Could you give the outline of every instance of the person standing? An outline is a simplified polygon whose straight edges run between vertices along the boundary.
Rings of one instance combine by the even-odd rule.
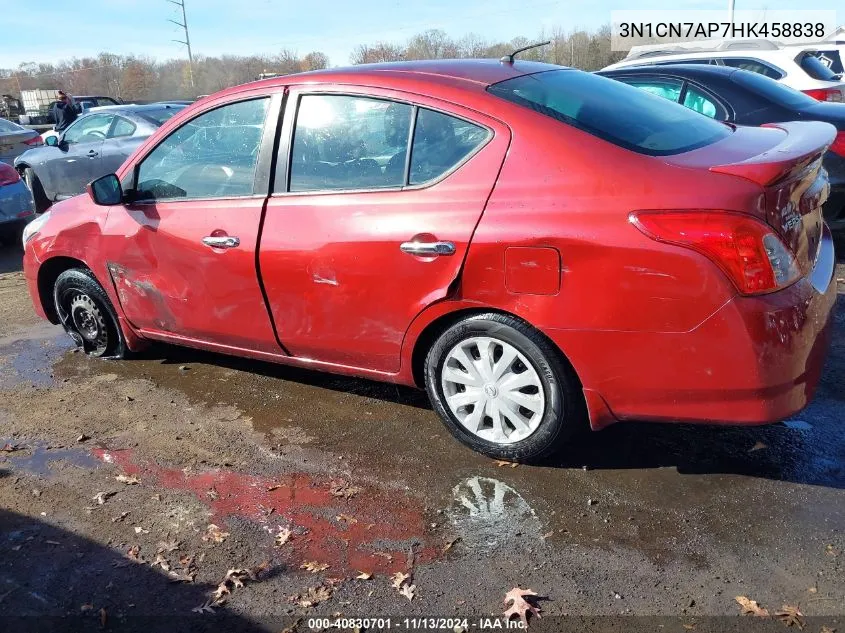
[[[71,98],[65,92],[60,90],[58,94],[59,99],[54,105],[51,113],[55,124],[53,129],[57,132],[62,132],[76,120],[77,114]]]

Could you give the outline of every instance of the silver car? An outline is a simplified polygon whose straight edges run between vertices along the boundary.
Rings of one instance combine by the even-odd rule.
[[[0,240],[6,243],[19,243],[21,233],[25,225],[35,217],[35,207],[32,194],[16,170],[10,165],[0,162]]]
[[[12,164],[15,158],[30,149],[39,146],[43,144],[39,132],[21,126],[5,119],[0,118],[0,162]]]

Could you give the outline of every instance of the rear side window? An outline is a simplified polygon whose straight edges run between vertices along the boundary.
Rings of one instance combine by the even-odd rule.
[[[723,118],[720,111],[721,109],[711,97],[693,86],[688,85],[682,105],[694,111],[704,115],[710,118]]]
[[[572,70],[554,70],[510,79],[487,87],[490,93],[523,106],[594,135],[622,147],[647,155],[671,155],[685,152],[714,143],[730,135],[732,131],[730,127],[700,115],[680,105],[617,81],[589,73]]]
[[[632,86],[661,97],[677,102],[679,99],[683,85],[681,81],[670,79],[644,79],[622,78],[620,80]]]
[[[409,185],[421,184],[436,179],[453,169],[488,139],[487,130],[472,123],[441,113],[421,108],[418,111],[411,154]]]
[[[129,137],[134,133],[136,126],[133,122],[123,117],[117,116],[108,138]]]
[[[722,60],[724,65],[749,71],[774,79],[781,79],[784,75],[781,71],[758,60],[745,58],[727,58]]]
[[[808,52],[803,54],[796,60],[804,71],[813,79],[827,81],[837,81],[837,75],[816,56]]]

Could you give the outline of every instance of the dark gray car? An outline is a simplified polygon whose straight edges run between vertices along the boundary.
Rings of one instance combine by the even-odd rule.
[[[118,106],[100,109],[80,117],[59,136],[47,137],[45,146],[32,149],[19,156],[14,163],[15,167],[23,177],[33,194],[38,212],[42,212],[54,202],[82,193],[87,183],[101,176],[114,173],[133,151],[168,119],[185,107],[177,104],[150,104]]]

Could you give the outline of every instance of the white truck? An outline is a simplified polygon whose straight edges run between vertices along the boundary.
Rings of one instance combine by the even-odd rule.
[[[19,117],[19,124],[33,126],[50,125],[52,122],[50,118],[49,112],[51,105],[58,100],[58,89],[32,89],[21,91],[22,112]]]

